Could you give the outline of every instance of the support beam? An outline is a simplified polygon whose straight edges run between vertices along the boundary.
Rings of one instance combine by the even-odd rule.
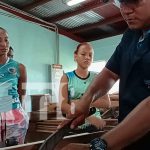
[[[40,25],[46,28],[48,28],[52,30],[52,31],[56,30],[57,26],[56,25],[45,21],[41,19],[31,15],[18,9],[11,7],[13,6],[5,5],[5,4],[1,2],[0,5],[0,9],[5,10],[5,11],[13,14],[30,22],[32,22]],[[77,36],[62,29],[59,29],[58,31],[59,33],[68,37],[78,42],[84,42],[84,39],[81,38]]]
[[[107,18],[99,22],[92,24],[88,25],[84,25],[80,27],[76,28],[71,29],[73,30],[68,30],[72,32],[70,33],[75,33],[73,34],[83,32],[91,29],[96,28],[101,26],[115,23],[121,21],[123,21],[123,16],[122,18],[121,14],[118,14],[112,17]]]
[[[107,3],[106,4],[103,2],[99,0],[93,0],[93,1],[85,5],[81,6],[77,9],[73,11],[69,12],[56,15],[52,17],[48,17],[43,19],[49,22],[56,22],[70,17],[83,13],[93,9],[95,9],[104,5],[109,4],[113,2],[113,0],[111,0]]]
[[[22,10],[27,11],[28,11],[38,6],[43,5],[48,2],[53,1],[51,0],[38,0],[36,1],[21,8]]]

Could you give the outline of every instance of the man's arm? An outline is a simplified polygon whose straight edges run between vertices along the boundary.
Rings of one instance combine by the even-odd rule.
[[[107,150],[119,150],[135,141],[146,134],[150,129],[150,116],[149,118],[150,110],[150,97],[148,97],[139,104],[124,120],[114,128],[101,136],[101,139],[104,139],[107,143]],[[68,148],[75,150],[76,149],[80,150],[85,149],[83,150],[88,150],[90,149],[90,145],[88,144],[82,144],[72,143],[63,148],[63,150],[65,150]]]
[[[135,141],[147,133],[150,129],[150,116],[149,118],[150,110],[150,97],[149,97],[144,100],[128,115],[120,124],[110,131],[103,135],[102,136],[101,138],[107,141],[108,145],[108,149],[115,150],[121,149],[123,147],[130,144],[129,142],[133,142]]]

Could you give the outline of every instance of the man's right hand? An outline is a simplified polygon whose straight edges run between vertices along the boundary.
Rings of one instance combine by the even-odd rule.
[[[86,114],[81,114],[71,120],[71,123],[70,128],[72,128],[73,129],[82,124],[86,121],[85,120],[86,117],[91,115],[95,113],[96,112],[96,108],[95,107],[91,107],[93,108],[90,108],[89,112],[85,115]],[[98,127],[99,128],[100,127],[101,129],[101,126],[104,126],[104,123],[100,123],[101,118],[99,121],[99,118],[97,118],[98,122],[97,124],[99,124]],[[64,122],[60,125],[62,126],[62,125],[67,123]]]
[[[85,104],[83,101],[79,100],[80,101],[75,101],[71,102],[71,106],[69,111],[68,109],[67,116],[67,118],[70,119],[76,118],[77,116],[77,118],[82,115],[87,116],[88,116],[90,106]]]
[[[83,115],[81,115],[79,116],[73,120],[70,119],[62,121],[61,124],[56,128],[59,129],[63,127],[63,126],[69,123],[70,121],[71,123],[70,128],[73,129],[74,129],[78,126],[84,123],[85,121],[85,116]],[[72,121],[73,122],[71,122],[71,121]]]

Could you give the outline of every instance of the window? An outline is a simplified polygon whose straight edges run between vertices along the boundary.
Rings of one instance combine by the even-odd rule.
[[[89,68],[90,72],[91,71],[99,72],[103,70],[102,69],[105,67],[106,61],[96,61],[98,62],[93,62]]]
[[[89,71],[93,71],[98,72],[103,71],[101,70],[105,67],[106,61],[102,60],[103,61],[99,61],[93,62],[89,68]],[[119,81],[117,81],[111,89],[110,88],[109,94],[116,93],[119,91]]]

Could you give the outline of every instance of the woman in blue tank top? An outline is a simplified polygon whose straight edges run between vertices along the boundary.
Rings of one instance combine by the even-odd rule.
[[[76,70],[69,72],[66,73],[62,76],[60,86],[60,97],[61,109],[62,113],[68,115],[68,112],[70,112],[70,107],[71,102],[78,103],[78,102],[86,90],[89,85],[96,76],[97,74],[96,72],[88,71],[88,69],[91,64],[93,60],[93,56],[94,52],[92,46],[88,43],[85,42],[78,45],[77,48],[74,53],[74,59],[77,63],[77,67]],[[96,129],[101,129],[105,124],[105,123],[101,118],[100,112],[99,108],[108,108],[110,105],[110,101],[108,95],[106,95],[102,98],[92,103],[91,106],[96,107],[97,109],[96,113],[91,116],[87,118],[86,117],[85,123],[80,126],[79,127],[79,128],[84,129],[91,129],[88,127],[96,127]]]
[[[22,107],[23,99],[26,93],[26,81],[27,79],[25,66],[8,57],[7,54],[9,50],[9,45],[8,34],[6,30],[0,27],[0,147],[14,145],[24,143],[24,141],[28,126],[28,117],[24,111]]]

